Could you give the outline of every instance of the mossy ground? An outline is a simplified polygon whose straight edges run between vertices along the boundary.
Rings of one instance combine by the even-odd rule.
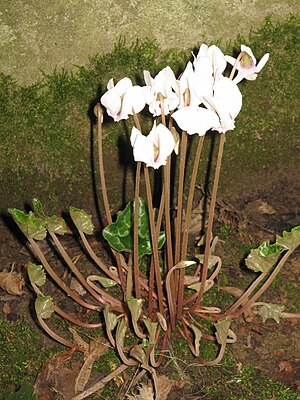
[[[23,208],[33,197],[39,197],[48,210],[63,210],[72,205],[94,211],[94,178],[91,174],[91,155],[95,146],[93,108],[111,76],[117,80],[127,75],[136,82],[140,82],[143,68],[154,74],[168,64],[177,72],[181,71],[190,55],[190,51],[161,51],[155,43],[145,41],[128,47],[121,41],[110,55],[93,57],[88,65],[78,68],[78,72],[57,71],[33,85],[20,87],[12,77],[0,75],[0,130],[1,152],[0,156],[1,176],[0,211],[5,214],[7,207]],[[223,162],[220,192],[224,196],[241,197],[245,192],[250,198],[252,191],[272,185],[273,180],[289,178],[288,183],[297,185],[299,158],[298,112],[299,106],[299,16],[291,16],[283,21],[266,20],[263,26],[246,39],[240,38],[223,48],[230,54],[243,42],[250,46],[258,59],[266,52],[270,52],[270,60],[255,82],[249,82],[241,87],[244,97],[243,109],[237,120],[237,126],[234,132],[228,134]],[[0,337],[3,341],[1,355],[1,391],[6,394],[27,379],[32,384],[41,362],[52,353],[41,345],[40,336],[23,321],[11,323],[0,320]],[[267,399],[290,400],[299,399],[298,395],[279,384],[272,382],[252,366],[246,366],[239,372],[230,354],[221,367],[210,368],[211,378],[201,393],[208,399]],[[125,142],[123,130],[125,124],[114,124],[106,117],[104,126],[105,146],[110,161],[109,174],[120,178],[113,180],[112,192],[118,193],[123,184],[123,168],[127,167],[119,155],[119,144]],[[174,355],[189,364],[189,352],[183,341],[175,341]],[[248,243],[236,247],[227,263],[235,261],[238,265]],[[227,228],[223,225],[220,232],[229,250],[233,245],[227,235]],[[185,369],[192,379],[199,379],[199,367]],[[289,282],[288,291],[291,301],[297,291],[295,282]],[[209,136],[203,156],[204,162],[209,156],[212,136]],[[109,385],[102,394],[102,398],[112,398],[114,389]],[[117,211],[121,201],[114,198],[112,203]],[[107,359],[106,365],[116,362],[114,353],[111,360]],[[212,354],[208,348],[203,350],[209,359]],[[125,154],[127,163],[132,157]],[[297,311],[298,303],[291,303]],[[92,158],[92,166],[98,163]],[[200,177],[207,175],[205,169]],[[131,122],[126,125],[129,132]]]

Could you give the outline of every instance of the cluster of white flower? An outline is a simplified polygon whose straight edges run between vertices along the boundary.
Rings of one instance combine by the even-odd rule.
[[[145,86],[134,86],[127,76],[114,85],[113,78],[108,82],[107,91],[101,98],[101,103],[107,110],[108,115],[112,117],[115,121],[119,121],[143,110],[147,103],[149,111],[154,117],[171,113],[178,126],[189,134],[205,135],[209,129],[224,133],[235,128],[235,119],[242,108],[242,95],[237,85],[242,79],[255,80],[258,74],[269,59],[269,53],[265,54],[258,64],[250,48],[244,45],[241,46],[241,52],[237,59],[226,55],[215,45],[209,46],[202,44],[197,55],[192,62],[189,62],[178,80],[169,66],[160,71],[153,79],[148,71],[144,71]],[[135,161],[141,161],[156,169],[166,164],[167,158],[175,148],[177,144],[172,132],[162,124],[157,125],[155,121],[153,127],[148,136],[144,136],[136,127],[132,128],[131,139]],[[223,75],[228,61],[237,71],[235,78],[231,79]]]

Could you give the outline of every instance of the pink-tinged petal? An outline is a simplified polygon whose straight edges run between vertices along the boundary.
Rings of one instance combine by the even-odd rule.
[[[256,67],[255,70],[256,73],[260,72],[265,65],[269,59],[269,53],[266,53],[259,62]]]
[[[136,128],[134,127],[133,126],[130,139],[132,147],[133,147],[133,153],[135,161],[137,162],[139,161],[144,162],[147,164],[152,164],[154,161],[154,152],[153,143]]]
[[[131,87],[132,87],[132,83],[130,79],[127,77],[125,77],[119,81],[115,86],[114,89],[118,92],[120,96],[123,96],[126,91]]]
[[[256,59],[250,47],[243,45],[241,45],[241,51],[246,53],[252,58],[254,66],[255,64],[256,66]]]
[[[115,89],[113,88],[108,91],[101,97],[100,101],[103,106],[106,107],[108,115],[115,119],[117,114],[120,112],[121,108],[121,99],[119,95]]]
[[[203,136],[209,130],[213,127],[219,124],[219,119],[215,112],[203,108],[192,106],[187,106],[189,107],[184,107],[172,114],[172,116],[176,122],[179,127],[186,132],[191,135],[196,133],[200,136]]]

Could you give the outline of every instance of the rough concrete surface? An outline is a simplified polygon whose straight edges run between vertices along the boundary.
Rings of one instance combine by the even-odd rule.
[[[70,68],[75,65],[84,65],[92,54],[109,52],[120,36],[125,37],[128,44],[138,38],[143,39],[147,38],[156,39],[162,48],[190,48],[204,41],[228,40],[235,37],[238,33],[246,36],[250,30],[260,25],[263,19],[268,15],[283,17],[290,13],[299,12],[299,0],[181,0],[171,1],[161,0],[96,0],[92,1],[84,0],[0,0],[0,72],[13,75],[20,83],[29,84],[39,79],[42,71],[49,73],[55,69]]]

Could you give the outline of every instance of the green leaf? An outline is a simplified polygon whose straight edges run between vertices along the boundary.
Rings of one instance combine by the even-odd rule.
[[[265,303],[262,305],[260,305],[259,311],[256,313],[261,316],[264,323],[267,319],[273,319],[278,323],[280,323],[280,318],[285,307],[283,306],[278,305],[270,303]]]
[[[55,215],[54,215],[50,217],[45,215],[41,202],[37,199],[35,198],[31,200],[35,211],[42,220],[44,220],[47,227],[48,231],[56,234],[63,235],[67,232],[66,225],[64,219]]]
[[[35,216],[32,211],[27,214],[20,210],[13,208],[8,209],[8,211],[11,215],[22,231],[28,238],[32,238],[36,240],[42,240],[46,237],[47,233],[45,226],[45,221]]]
[[[42,265],[37,265],[29,261],[28,264],[27,268],[28,274],[30,281],[40,287],[44,285],[46,281],[46,275],[44,269]]]
[[[124,318],[119,319],[119,320],[116,332],[116,342],[119,347],[122,348],[124,347],[124,340],[127,328]]]
[[[220,345],[225,345],[227,340],[229,328],[230,328],[231,320],[229,319],[223,319],[225,320],[221,320],[214,324],[214,325],[216,329],[216,336],[217,340]]]
[[[278,243],[270,244],[268,240],[258,247],[259,252],[261,256],[266,257],[275,254],[280,254],[287,249],[286,248],[286,247],[279,244]]]
[[[117,282],[112,279],[104,277],[98,276],[93,276],[93,281],[99,281],[99,282],[104,288],[108,288],[113,287],[117,285]]]
[[[69,208],[70,215],[74,223],[77,228],[78,229],[89,235],[93,233],[94,229],[94,226],[92,222],[92,215],[86,213],[84,210],[72,207]]]
[[[106,303],[104,310],[104,315],[105,321],[107,328],[109,331],[113,331],[118,322],[116,315],[111,312],[110,312],[109,308],[111,307],[107,304]]]
[[[276,243],[285,247],[286,248],[293,250],[294,249],[300,245],[300,226],[298,226],[293,228],[290,232],[285,231],[284,230],[282,238],[281,236],[277,236],[276,239]]]
[[[130,352],[131,357],[135,358],[138,361],[142,364],[146,364],[147,363],[147,359],[145,351],[142,345],[141,344],[133,347]]]
[[[198,357],[200,352],[200,342],[202,337],[202,333],[200,329],[198,329],[195,325],[191,325],[191,329],[193,330],[195,337],[195,353],[196,357]]]
[[[34,387],[31,385],[27,383],[23,383],[21,387],[17,392],[6,397],[6,400],[38,400],[37,396],[36,396]]]
[[[266,273],[270,271],[270,270],[274,265],[278,259],[279,257],[279,253],[274,253],[266,256],[262,254],[262,252],[259,246],[259,248],[252,250],[248,256],[245,261],[246,266],[256,272],[261,272]]]
[[[132,320],[137,322],[141,314],[142,310],[143,302],[145,300],[141,299],[131,298],[127,300],[127,304],[131,314],[132,318]]]
[[[153,346],[155,344],[155,340],[158,323],[157,322],[153,322],[148,318],[144,318],[143,321],[148,331],[149,335],[149,341],[150,346]]]
[[[50,318],[52,314],[54,311],[54,304],[53,300],[51,296],[38,295],[35,302],[35,308],[37,315],[43,319],[45,319]]]
[[[117,214],[117,221],[103,228],[103,236],[112,248],[120,252],[125,251],[133,251],[134,213],[134,206],[135,202],[131,201],[126,205],[125,209]],[[139,256],[146,254],[152,254],[151,238],[148,211],[146,204],[140,197],[139,200],[139,212],[138,235],[138,252]],[[165,232],[160,232],[158,239],[158,247],[159,249],[164,245],[165,239]]]

